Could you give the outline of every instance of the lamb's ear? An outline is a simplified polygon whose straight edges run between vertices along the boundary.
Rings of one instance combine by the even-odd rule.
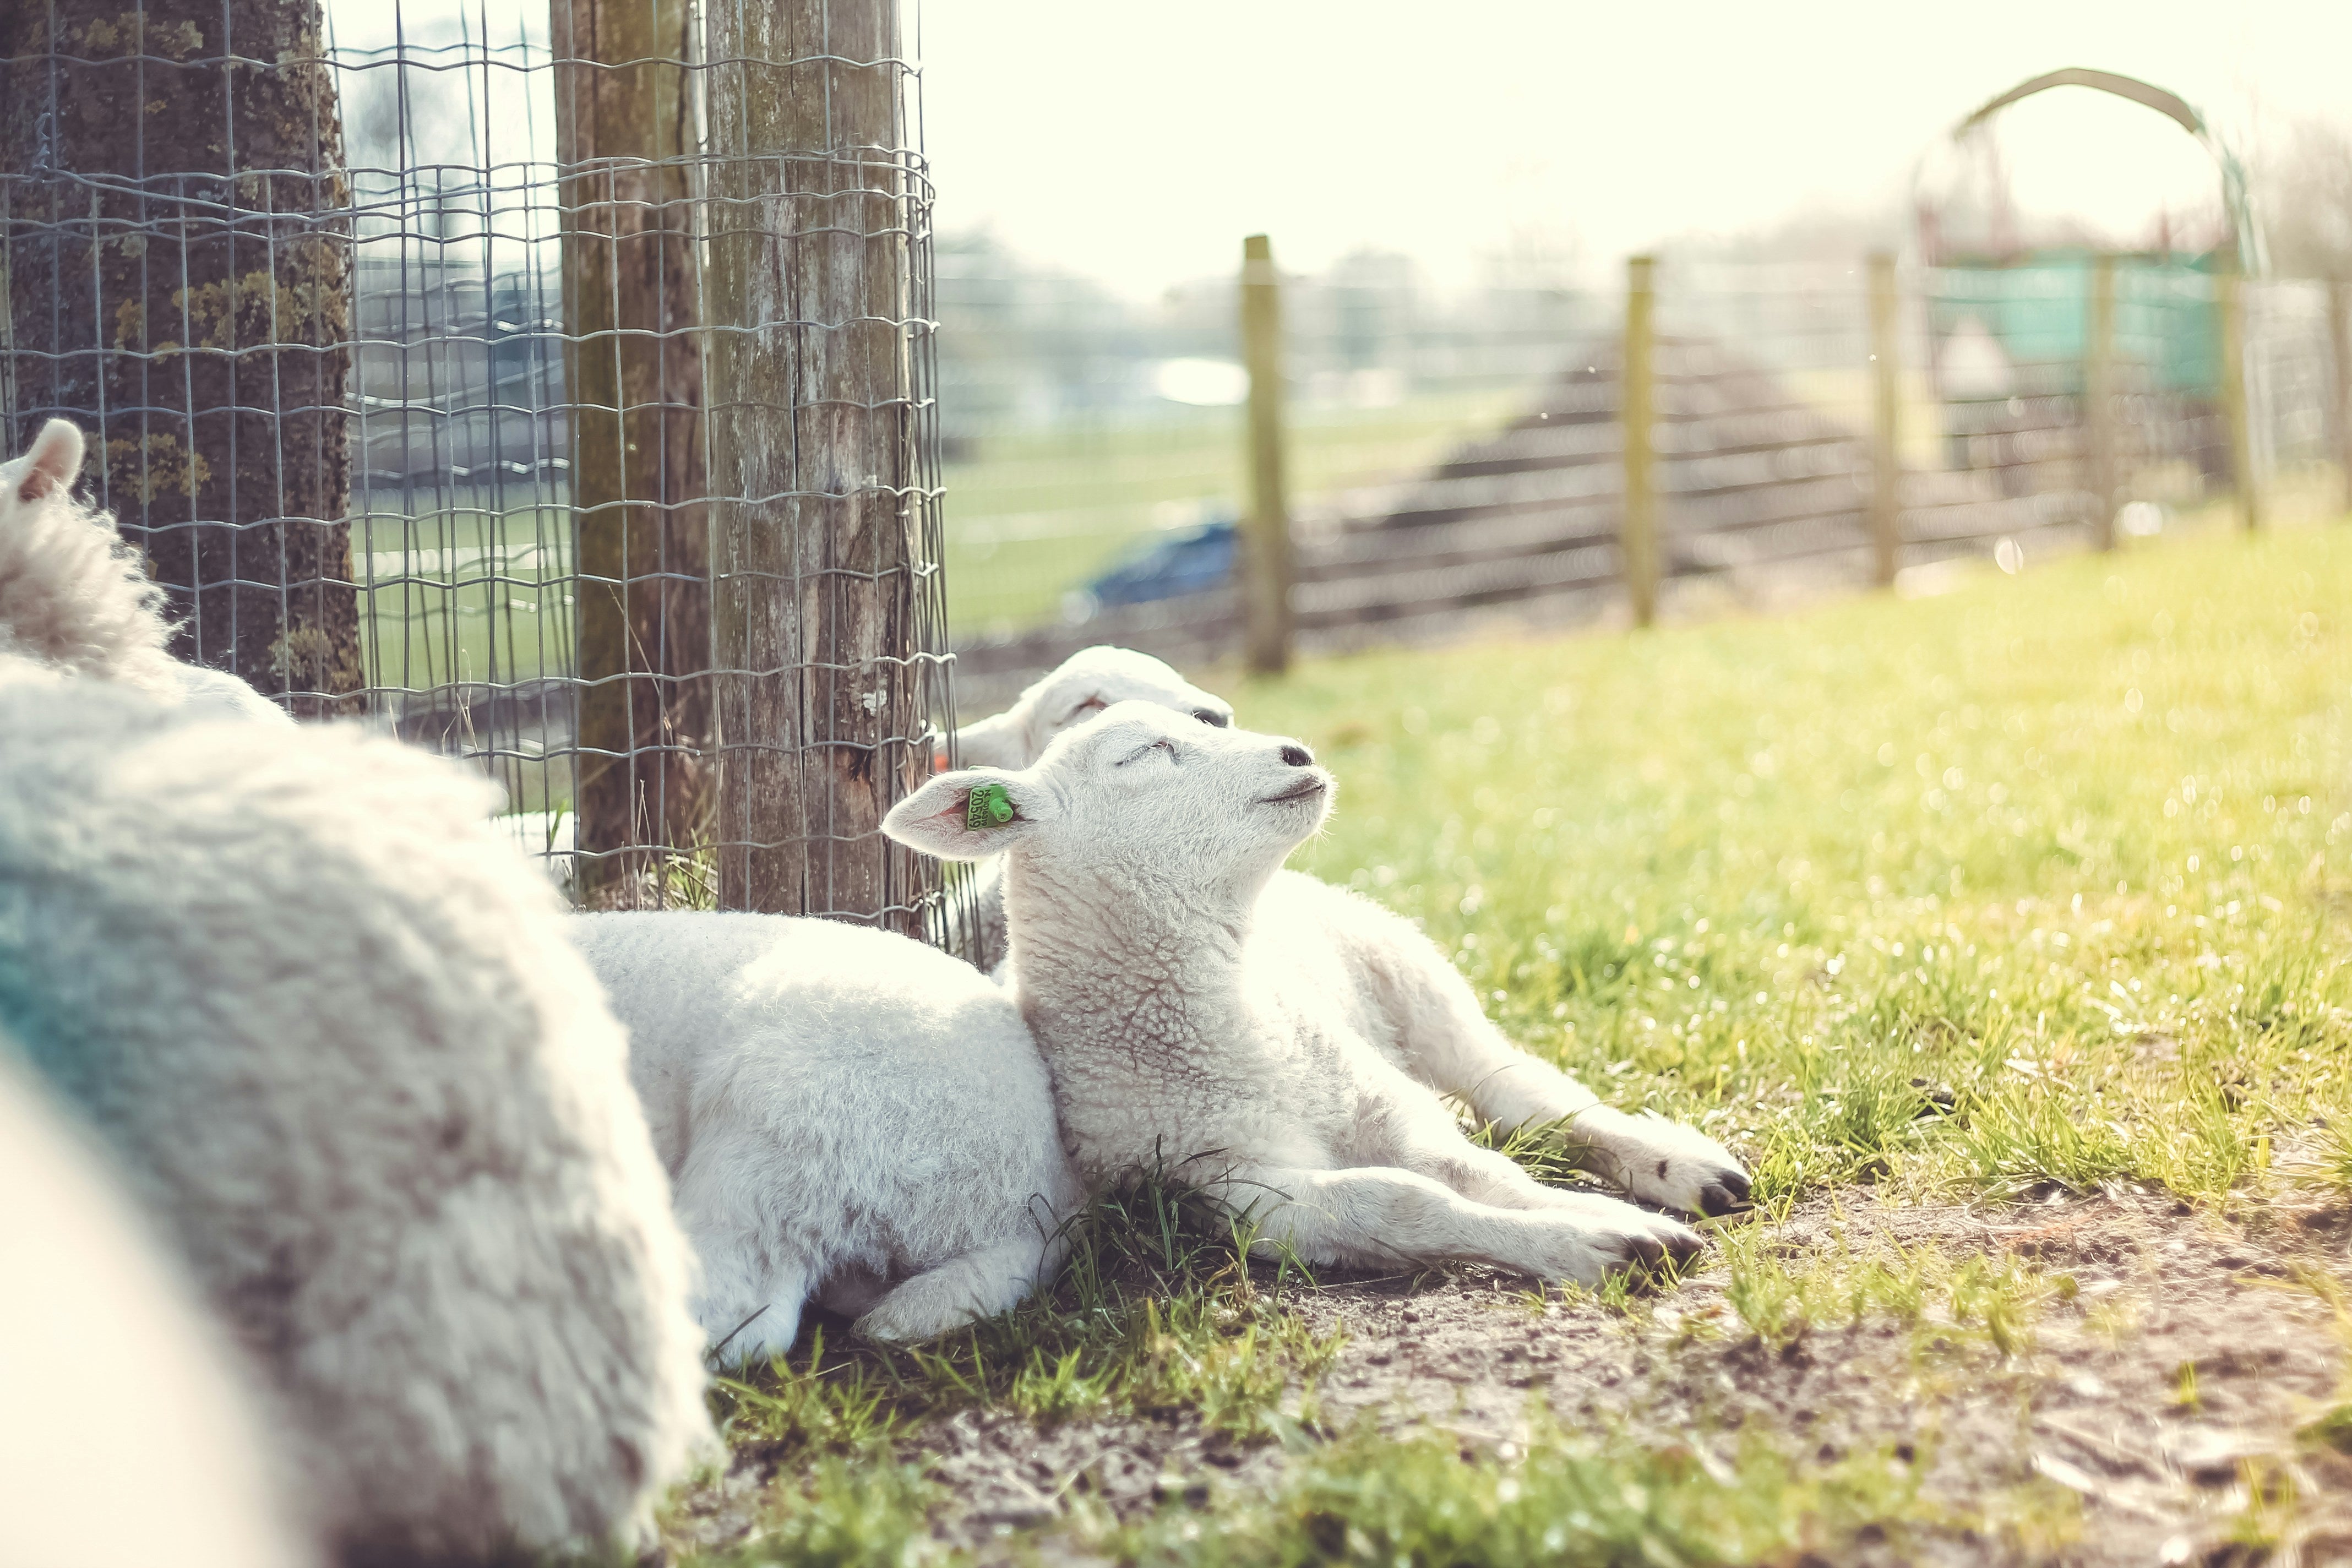
[[[957,731],[957,751],[965,767],[1024,768],[1033,760],[1025,755],[1024,727],[1017,708],[962,727]]]
[[[886,836],[926,854],[947,860],[972,860],[1001,851],[1030,835],[1052,809],[1051,794],[1028,774],[992,768],[963,769],[936,776],[889,812],[881,825]]]
[[[53,418],[47,422],[25,456],[23,472],[18,476],[17,500],[32,504],[68,489],[79,474],[85,455],[84,436],[79,427],[66,419]]]

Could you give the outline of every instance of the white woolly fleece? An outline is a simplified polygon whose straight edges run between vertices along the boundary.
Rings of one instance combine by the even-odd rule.
[[[146,575],[136,553],[121,538],[111,515],[74,500],[69,490],[84,459],[83,434],[68,420],[51,419],[25,455],[0,466],[0,658],[13,654],[58,670],[117,680],[211,715],[276,723],[291,722],[286,712],[232,674],[181,663],[167,652],[173,628],[164,617],[165,595]]]
[[[51,419],[24,455],[0,466],[0,654],[12,653],[71,672],[124,680],[163,690],[170,679],[163,591],[146,577],[134,552],[121,542],[110,517],[73,500],[68,491],[82,465],[85,443],[79,428],[63,419]]]
[[[105,1139],[129,1186],[185,1255],[191,1274],[274,1385],[290,1428],[278,1435],[337,1550],[348,1558],[488,1554],[584,1545],[642,1528],[655,1500],[706,1435],[698,1334],[686,1310],[690,1262],[625,1072],[625,1042],[566,934],[553,890],[484,820],[492,787],[450,765],[348,729],[212,721],[126,687],[0,658],[0,1018],[37,1068]]]
[[[317,1557],[281,1501],[250,1397],[229,1347],[180,1277],[180,1271],[101,1168],[97,1150],[17,1066],[15,1044],[0,1033],[0,1389],[6,1390],[7,1417],[0,1422],[0,1466],[10,1503],[0,1514],[0,1564],[75,1564],[86,1568],[300,1568]],[[122,1507],[125,1476],[135,1477],[137,1506]]]
[[[858,1332],[879,1341],[924,1339],[1016,1304],[1059,1263],[1064,1222],[1080,1195],[1057,1134],[1050,1080],[1013,999],[966,964],[906,937],[830,921],[760,915],[663,912],[578,915],[570,930],[631,1034],[631,1073],[662,1159],[676,1182],[677,1212],[703,1265],[695,1313],[727,1362],[763,1359],[790,1349],[806,1299],[856,1316]]]

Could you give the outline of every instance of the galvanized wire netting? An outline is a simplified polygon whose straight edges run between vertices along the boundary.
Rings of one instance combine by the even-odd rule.
[[[709,904],[839,915],[913,928],[938,912],[937,879],[877,832],[880,814],[924,776],[953,721],[945,647],[930,291],[930,208],[916,80],[897,0],[405,0],[308,6],[261,0],[151,0],[136,7],[40,0],[10,17],[0,214],[11,307],[0,395],[15,441],[54,414],[82,423],[101,456],[90,482],[172,595],[184,657],[234,670],[301,715],[363,711],[482,764],[507,786],[515,830],[593,905]]]
[[[1655,269],[1654,468],[1667,596],[1727,593],[1750,600],[1872,576],[1882,347],[1890,349],[1897,569],[1936,574],[1951,556],[1996,553],[2008,562],[2161,527],[2238,489],[2225,414],[2221,288],[2203,261],[2116,257],[2103,356],[2094,353],[2095,258],[2084,253],[1998,266],[1906,267],[1892,275],[1891,335],[1881,344],[1866,266],[1673,259]],[[1284,282],[1296,558],[1291,609],[1300,644],[1311,651],[1592,619],[1623,602],[1622,291],[1553,277],[1437,288],[1401,258],[1361,255]],[[1019,260],[983,238],[951,244],[942,259],[943,377],[950,404],[947,538],[963,689],[993,699],[1086,642],[1133,642],[1186,664],[1230,657],[1240,642],[1234,539],[1243,483],[1242,382],[1234,282],[1213,279],[1140,303]],[[2244,284],[2245,382],[2255,468],[2264,491],[2320,496],[2336,421],[2325,289],[2297,282]]]

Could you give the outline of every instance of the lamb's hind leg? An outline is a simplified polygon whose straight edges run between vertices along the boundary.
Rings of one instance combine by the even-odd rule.
[[[1483,1262],[1548,1280],[1595,1285],[1608,1273],[1631,1265],[1654,1266],[1695,1249],[1697,1240],[1684,1228],[1625,1205],[1503,1208],[1475,1202],[1434,1179],[1402,1169],[1370,1166],[1328,1171],[1251,1166],[1206,1185],[1227,1206],[1246,1213],[1258,1228],[1255,1249],[1265,1255],[1288,1248],[1307,1263],[1373,1268],[1454,1260]],[[1658,1232],[1662,1224],[1689,1238],[1687,1245]]]
[[[1747,1202],[1750,1189],[1748,1175],[1726,1148],[1702,1132],[1652,1114],[1630,1115],[1601,1104],[1592,1093],[1570,1076],[1517,1048],[1487,1019],[1466,981],[1433,950],[1397,955],[1400,968],[1386,978],[1402,1047],[1405,1070],[1430,1087],[1464,1096],[1479,1117],[1507,1131],[1554,1123],[1585,1165],[1638,1199],[1689,1214],[1724,1214]]]
[[[925,1340],[1012,1309],[1053,1272],[1067,1251],[1060,1233],[1046,1237],[1033,1233],[976,1247],[902,1281],[855,1323],[855,1331],[870,1340],[900,1342]]]
[[[697,1146],[682,1166],[673,1205],[698,1260],[698,1278],[689,1310],[710,1341],[711,1353],[727,1365],[751,1364],[788,1352],[793,1342],[805,1301],[823,1270],[824,1259],[792,1243],[792,1229],[757,1198],[761,1188],[747,1178],[743,1154],[729,1138],[714,1137]]]

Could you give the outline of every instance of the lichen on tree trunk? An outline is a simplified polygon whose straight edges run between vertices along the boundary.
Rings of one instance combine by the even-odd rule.
[[[682,0],[554,0],[551,8],[563,227],[572,500],[578,531],[579,743],[575,793],[576,890],[583,905],[622,907],[668,902],[672,861],[703,837],[708,811],[702,755],[709,739],[709,586],[701,418],[702,378],[691,183],[688,5]]]
[[[918,679],[910,662],[917,589],[914,374],[909,345],[912,216],[897,0],[783,0],[709,8],[712,229],[708,273],[716,650],[720,683],[719,898],[728,908],[859,917],[914,931],[931,868],[879,835],[880,817],[925,774],[929,742],[916,733]]]
[[[347,521],[350,219],[339,112],[315,2],[290,0],[48,0],[0,10],[1,205],[9,313],[5,385],[13,442],[53,415],[75,419],[92,436],[96,490],[169,594],[181,657],[230,670],[306,716],[348,710],[364,683]]]

